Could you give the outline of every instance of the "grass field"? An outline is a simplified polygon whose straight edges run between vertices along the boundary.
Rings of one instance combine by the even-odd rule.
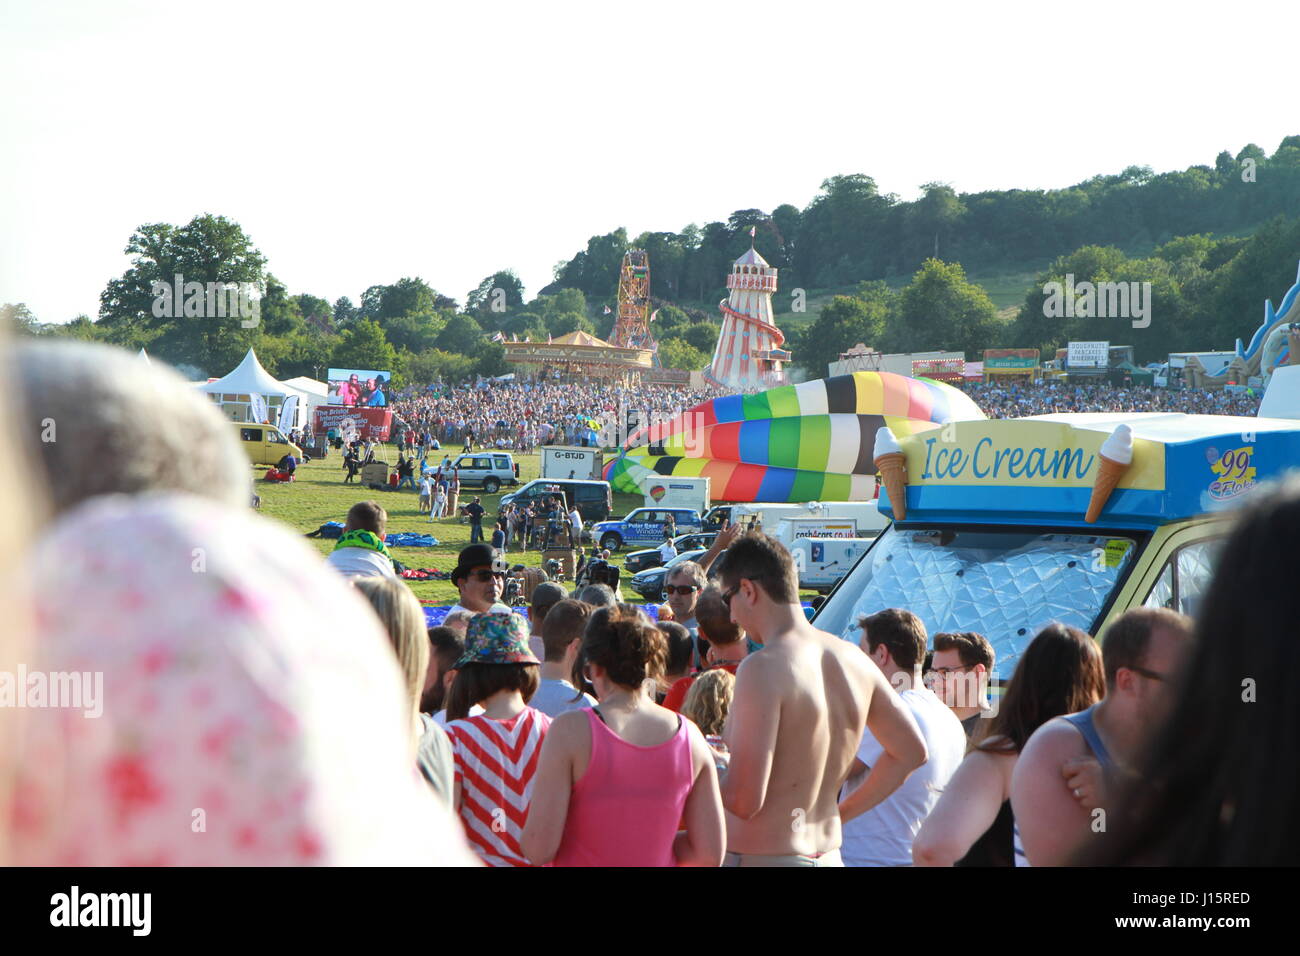
[[[409,490],[376,492],[357,483],[345,484],[341,453],[331,450],[329,457],[299,465],[294,483],[256,482],[262,500],[261,515],[285,524],[302,535],[315,530],[328,521],[343,521],[350,506],[360,501],[375,499],[389,512],[388,532],[409,531],[432,535],[439,540],[438,548],[391,548],[392,555],[409,568],[433,568],[450,571],[455,565],[458,552],[469,543],[470,525],[450,517],[430,523],[427,516],[418,512],[418,494]],[[454,604],[458,593],[449,581],[408,582],[419,599],[444,604]],[[521,484],[539,476],[540,459],[537,454],[514,456],[519,463]],[[480,495],[487,513],[484,520],[485,537],[491,540],[491,516],[495,516],[501,495],[512,489],[504,489],[497,495]],[[614,494],[614,514],[622,515],[644,503],[640,495]],[[541,565],[540,553],[512,551],[507,555],[511,564]],[[396,446],[378,446],[375,458],[396,465]],[[307,541],[325,556],[331,552],[336,541],[318,538]],[[466,503],[476,492],[462,489],[460,503]],[[266,471],[263,465],[252,469],[259,477]],[[446,452],[460,451],[447,447]]]

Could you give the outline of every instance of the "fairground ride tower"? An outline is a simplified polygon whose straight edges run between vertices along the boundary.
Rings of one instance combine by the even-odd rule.
[[[704,373],[705,379],[715,386],[737,390],[764,389],[788,384],[783,364],[790,361],[792,353],[781,348],[786,338],[773,321],[772,296],[777,288],[777,269],[772,267],[752,248],[736,260],[727,279],[729,298],[720,303],[723,321],[711,365]]]
[[[615,323],[610,339],[611,344],[623,348],[656,349],[656,344],[650,334],[649,325],[653,318],[649,311],[650,299],[650,273],[648,257],[646,251],[634,249],[626,252],[622,264],[617,292],[617,313]]]

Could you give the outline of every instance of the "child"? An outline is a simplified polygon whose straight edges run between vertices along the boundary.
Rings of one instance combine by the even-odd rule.
[[[447,713],[455,763],[454,802],[473,850],[490,866],[529,866],[519,844],[530,801],[537,757],[551,718],[527,705],[539,687],[540,663],[529,648],[530,628],[525,618],[516,613],[492,612],[473,616],[468,627],[465,653],[456,664],[457,674],[450,690]],[[484,707],[481,716],[467,716],[474,703]]]

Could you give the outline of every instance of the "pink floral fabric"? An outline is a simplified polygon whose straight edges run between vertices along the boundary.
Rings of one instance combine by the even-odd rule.
[[[36,636],[28,671],[103,673],[102,716],[67,707],[25,710],[12,821],[12,863],[31,865],[374,865],[473,864],[461,833],[417,774],[401,680],[391,647],[369,607],[298,536],[270,521],[189,496],[98,499],[66,515],[40,543],[34,557]]]

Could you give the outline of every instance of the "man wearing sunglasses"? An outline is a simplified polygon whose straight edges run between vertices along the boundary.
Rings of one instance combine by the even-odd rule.
[[[491,610],[510,611],[500,601],[504,588],[507,565],[496,550],[487,544],[477,543],[468,546],[460,552],[456,568],[452,571],[451,580],[459,592],[459,602],[450,609],[449,614],[462,610],[475,614],[484,613]]]
[[[1108,814],[1118,810],[1107,801],[1116,793],[1124,775],[1130,773],[1149,735],[1159,730],[1175,702],[1181,670],[1193,650],[1191,619],[1168,609],[1143,607],[1128,611],[1109,624],[1103,644],[1106,697],[1084,711],[1050,720],[1033,733],[1022,750],[1013,774],[1011,786],[1012,807],[1023,850],[1030,866],[1068,865],[1075,852],[1094,831],[1103,811]]]
[[[842,866],[839,850],[843,837],[837,796],[849,773],[865,728],[871,731],[882,750],[861,784],[863,810],[870,809],[899,787],[927,758],[926,744],[911,716],[878,667],[857,646],[813,627],[806,619],[799,600],[798,575],[791,555],[780,543],[762,533],[750,533],[730,545],[719,574],[723,601],[729,606],[731,620],[764,645],[740,664],[723,738],[731,756],[721,790],[726,815],[728,850],[724,866]]]

